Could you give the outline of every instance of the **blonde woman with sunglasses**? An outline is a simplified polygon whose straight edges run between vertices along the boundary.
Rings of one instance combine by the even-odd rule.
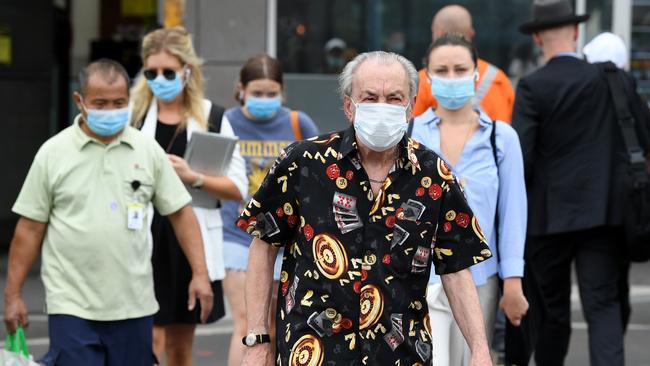
[[[181,27],[174,28],[155,30],[144,37],[142,47],[143,70],[132,91],[132,104],[131,123],[156,140],[166,152],[179,177],[190,189],[201,190],[220,200],[231,199],[240,200],[246,194],[248,185],[242,157],[237,146],[227,176],[212,176],[200,174],[192,169],[183,158],[192,131],[211,131],[234,136],[230,122],[223,115],[223,109],[204,98],[204,81],[200,67],[202,62],[195,53],[190,34]],[[207,319],[200,319],[198,309],[188,310],[187,286],[192,277],[184,253],[174,247],[178,240],[168,220],[157,213],[153,214],[151,229],[153,244],[152,258],[156,296],[161,310],[154,316],[154,352],[160,360],[163,355],[169,365],[192,365],[192,346],[195,327],[198,322],[214,322],[225,315],[221,283],[224,277],[222,220],[219,207],[193,207],[200,225],[208,270],[214,295],[214,307]]]

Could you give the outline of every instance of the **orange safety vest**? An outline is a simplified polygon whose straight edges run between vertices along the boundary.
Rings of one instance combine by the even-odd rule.
[[[510,123],[514,104],[514,92],[511,82],[504,72],[482,59],[478,59],[478,65],[479,79],[477,83],[477,98],[482,94],[480,105],[490,118]],[[426,68],[419,71],[419,83],[418,92],[413,110],[413,115],[417,116],[423,113],[431,107],[437,108],[437,101],[432,95],[430,81],[428,77]],[[482,83],[487,76],[486,83]]]

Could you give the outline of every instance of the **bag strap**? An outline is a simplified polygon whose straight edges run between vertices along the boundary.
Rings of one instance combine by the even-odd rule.
[[[300,127],[299,120],[298,111],[291,110],[290,115],[291,124],[294,135],[296,141],[299,141],[303,139]]]
[[[629,161],[630,166],[634,172],[641,172],[645,173],[645,161],[644,150],[641,148],[635,127],[636,121],[630,111],[627,103],[625,90],[621,80],[617,66],[610,62],[606,62],[598,65],[604,72],[609,86],[609,92],[615,107],[618,124],[621,130]]]
[[[29,353],[23,329],[21,325],[18,325],[15,333],[11,334],[7,334],[6,339],[5,345],[5,349],[10,352],[19,354],[29,358]]]
[[[220,133],[221,129],[222,120],[225,109],[213,103],[212,104],[208,118],[208,130],[211,132],[215,132]]]
[[[497,153],[496,138],[496,133],[497,121],[493,119],[492,123],[492,127],[490,135],[490,142],[492,150],[494,161],[497,171],[497,177],[500,187],[499,174],[499,166]],[[495,234],[495,251],[497,262],[498,264],[499,258],[499,252],[498,248],[499,244],[499,227],[500,223],[499,216],[499,190],[497,190],[497,198],[496,205],[494,222]]]

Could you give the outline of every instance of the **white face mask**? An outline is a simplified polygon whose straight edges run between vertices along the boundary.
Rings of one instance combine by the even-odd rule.
[[[405,106],[383,103],[357,103],[350,98],[355,107],[355,115],[353,123],[357,138],[365,145],[374,151],[381,152],[389,149],[395,146],[402,138],[408,127],[407,123],[406,112],[410,104]]]

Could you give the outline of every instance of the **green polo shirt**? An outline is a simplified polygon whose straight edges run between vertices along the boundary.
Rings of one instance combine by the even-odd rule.
[[[151,247],[147,239],[149,228],[146,208],[144,222],[140,229],[132,230],[127,227],[128,205],[152,203],[163,216],[177,211],[190,202],[191,198],[173,169],[165,153],[156,141],[128,126],[117,139],[106,145],[86,135],[79,125],[78,115],[73,124],[43,144],[36,155],[18,198],[12,210],[21,216],[48,224],[43,242],[41,275],[45,286],[48,314],[67,314],[90,320],[108,321],[135,318],[154,314],[159,309],[154,294],[151,259]]]

